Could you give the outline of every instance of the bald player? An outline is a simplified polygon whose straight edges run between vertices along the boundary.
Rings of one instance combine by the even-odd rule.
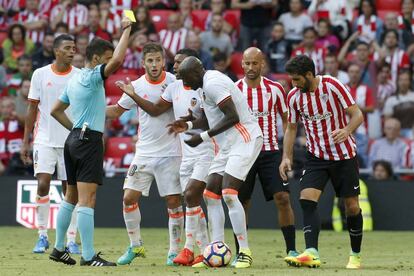
[[[204,132],[192,134],[185,143],[191,147],[196,147],[203,142],[210,141],[213,137],[218,138],[219,151],[213,160],[209,169],[204,197],[207,207],[210,227],[212,234],[211,241],[224,241],[224,211],[221,200],[222,197],[228,208],[233,230],[237,237],[240,247],[239,253],[233,263],[234,268],[247,268],[251,266],[252,260],[252,254],[249,248],[246,226],[245,213],[242,205],[238,198],[238,192],[254,162],[259,154],[263,144],[263,139],[261,131],[255,118],[251,113],[244,97],[236,86],[226,75],[214,70],[205,71],[200,60],[194,57],[187,57],[179,66],[177,78],[182,79],[183,85],[190,87],[194,90],[199,91],[202,102],[204,113],[198,118],[192,118],[188,117],[188,121],[180,120],[170,124],[170,131],[177,133],[185,132],[192,129],[208,129]]]
[[[289,197],[289,183],[284,183],[278,171],[281,160],[281,152],[279,151],[278,140],[277,120],[279,116],[283,123],[283,130],[286,130],[287,120],[287,112],[286,95],[282,85],[263,76],[261,74],[265,64],[263,54],[259,48],[251,47],[243,52],[242,67],[245,74],[244,78],[235,83],[246,97],[247,102],[258,122],[263,134],[263,145],[261,151],[239,192],[239,198],[243,205],[246,215],[246,222],[248,217],[248,212],[251,202],[251,198],[256,180],[258,174],[266,201],[274,201],[278,210],[278,219],[286,244],[286,251],[289,256],[297,256],[298,254],[295,248],[295,235],[294,216]],[[238,252],[238,243],[236,240],[236,248]]]

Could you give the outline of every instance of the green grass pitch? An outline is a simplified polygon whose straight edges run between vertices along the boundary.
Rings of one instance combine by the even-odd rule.
[[[254,259],[253,265],[250,269],[236,270],[229,267],[213,269],[194,269],[190,267],[165,267],[165,260],[168,247],[168,229],[143,229],[142,233],[148,257],[136,259],[130,266],[121,266],[110,268],[80,267],[78,264],[72,267],[57,263],[48,260],[48,254],[35,254],[31,253],[36,237],[36,231],[25,229],[21,227],[0,227],[1,246],[0,255],[0,275],[4,276],[15,275],[135,275],[143,276],[160,275],[191,275],[195,276],[208,275],[224,276],[229,275],[257,275],[261,276],[270,275],[373,275],[377,276],[388,275],[414,275],[414,232],[374,232],[364,233],[363,248],[363,269],[358,271],[349,271],[344,268],[347,262],[349,250],[349,240],[347,232],[339,233],[328,231],[322,231],[320,238],[320,250],[322,265],[320,269],[298,268],[290,268],[283,262],[284,252],[284,242],[280,230],[249,230],[249,240]],[[95,230],[95,249],[103,252],[103,257],[114,262],[122,254],[128,243],[126,231],[121,228],[100,228]],[[299,250],[303,248],[303,234],[298,230],[297,235],[297,244]],[[234,248],[231,232],[227,230],[226,237],[229,245]],[[54,231],[49,231],[49,239],[53,247]],[[79,262],[79,256],[75,255],[74,258]]]

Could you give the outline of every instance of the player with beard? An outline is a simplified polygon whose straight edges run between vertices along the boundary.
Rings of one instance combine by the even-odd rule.
[[[260,181],[266,201],[274,200],[278,211],[278,215],[279,223],[285,240],[287,256],[298,256],[295,246],[295,235],[294,214],[290,203],[288,182],[283,182],[278,171],[282,156],[279,150],[277,124],[277,117],[281,117],[283,124],[283,129],[286,130],[287,118],[287,113],[286,96],[283,86],[279,83],[271,80],[261,75],[264,65],[264,56],[258,48],[252,47],[243,52],[242,66],[246,76],[235,83],[246,97],[249,106],[256,118],[262,131],[264,140],[262,149],[239,192],[239,198],[242,203],[246,213],[246,222],[248,219],[248,210],[251,204],[251,198],[256,180],[256,176],[259,176]],[[238,243],[236,239],[236,248],[238,252]]]
[[[168,206],[170,246],[167,257],[167,265],[174,265],[173,260],[178,254],[181,235],[184,224],[184,215],[181,200],[182,191],[179,179],[179,172],[181,160],[181,147],[178,137],[171,137],[168,133],[167,124],[174,120],[174,113],[171,109],[156,117],[152,116],[138,105],[138,117],[139,122],[138,139],[134,160],[131,164],[124,183],[123,214],[130,242],[126,252],[116,261],[120,265],[130,264],[134,258],[146,255],[141,236],[140,229],[141,215],[138,203],[142,196],[148,196],[151,185],[155,178],[160,196],[165,198]],[[126,111],[137,106],[137,104],[132,97],[135,94],[152,102],[157,102],[163,94],[166,88],[177,79],[174,75],[164,71],[165,61],[165,54],[161,45],[156,43],[148,43],[143,48],[143,64],[146,74],[131,83],[133,91],[128,89],[129,94],[124,94],[116,105],[107,107],[106,115],[110,118],[116,118],[120,116]]]
[[[357,269],[361,267],[360,248],[361,250],[363,219],[359,205],[358,196],[360,191],[359,184],[359,172],[357,160],[355,140],[352,134],[363,121],[363,115],[346,87],[335,78],[328,76],[315,76],[315,65],[309,57],[301,55],[290,60],[286,65],[286,70],[292,80],[293,88],[288,95],[288,104],[289,110],[288,123],[284,138],[282,163],[279,168],[281,176],[284,181],[288,181],[287,172],[292,169],[293,150],[299,119],[303,122],[306,135],[307,154],[303,172],[300,182],[300,200],[303,216],[304,233],[306,249],[301,255],[284,258],[291,265],[298,266],[319,267],[321,263],[318,250],[318,240],[320,229],[320,223],[317,206],[321,194],[326,184],[330,178],[337,196],[344,199],[346,216],[351,246],[351,251],[347,268],[352,269]]]

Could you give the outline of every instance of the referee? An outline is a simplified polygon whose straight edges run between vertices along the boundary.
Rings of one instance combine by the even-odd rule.
[[[67,86],[52,110],[51,114],[58,122],[71,131],[64,145],[64,156],[68,182],[67,192],[60,206],[57,217],[56,240],[54,249],[50,256],[52,260],[72,265],[76,263],[65,250],[63,241],[70,222],[74,207],[78,202],[78,227],[80,234],[82,246],[82,256],[80,262],[80,266],[115,266],[116,264],[105,260],[95,253],[93,245],[94,225],[94,210],[97,187],[102,184],[103,170],[103,144],[102,137],[104,129],[106,101],[105,101],[104,80],[122,65],[128,44],[132,22],[127,18],[123,18],[122,23],[123,33],[116,48],[109,42],[101,39],[93,39],[86,48],[86,66],[68,82]],[[64,111],[71,105],[71,111],[73,122],[69,120]]]

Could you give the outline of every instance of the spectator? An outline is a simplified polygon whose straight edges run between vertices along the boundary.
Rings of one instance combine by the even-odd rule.
[[[209,52],[213,56],[219,52],[223,53],[227,56],[230,57],[234,49],[233,48],[229,35],[223,32],[223,17],[219,14],[215,14],[212,18],[212,27],[211,31],[205,31],[200,34],[200,38],[203,50]]]
[[[35,53],[32,57],[32,61],[33,71],[46,65],[51,64],[54,60],[53,46],[54,38],[54,34],[50,32],[46,33],[43,39],[42,46]]]
[[[329,52],[336,53],[340,48],[340,43],[337,37],[336,36],[331,34],[331,26],[328,19],[320,19],[318,22],[317,28],[318,38],[316,41],[316,47],[323,48],[325,48],[329,50]]]
[[[3,54],[0,50],[0,98],[3,94],[3,90],[6,86],[7,88],[7,73],[5,67],[3,65],[4,57],[3,59]],[[0,112],[1,114],[1,110]]]
[[[123,10],[133,10],[137,7],[139,6],[139,0],[110,0],[111,2],[112,9],[118,16],[122,17],[123,15]],[[151,2],[149,1],[145,1],[145,0],[141,2]]]
[[[383,114],[386,118],[393,117],[400,121],[402,130],[401,131],[401,135],[407,138],[412,139],[412,129],[414,125],[414,94],[411,90],[411,75],[409,71],[401,71],[398,77],[397,87],[397,91],[395,95],[390,97],[386,100],[384,105]]]
[[[202,62],[205,69],[208,70],[212,70],[214,66],[213,65],[213,61],[211,56],[210,53],[205,51],[201,49],[201,43],[200,39],[198,35],[194,33],[189,33],[187,36],[186,43],[186,47],[187,47],[196,51],[197,51],[199,57]]]
[[[385,120],[384,127],[384,131],[385,137],[375,140],[371,146],[369,154],[369,167],[372,167],[375,161],[384,160],[390,162],[393,168],[404,168],[408,167],[409,163],[409,146],[404,140],[400,138],[400,134],[401,124],[397,119],[393,118],[389,118]]]
[[[337,36],[343,40],[350,34],[349,27],[349,22],[351,22],[353,16],[351,3],[347,0],[312,0],[311,4],[308,9],[308,12],[311,17],[315,17],[316,21],[318,21],[322,18],[328,18],[331,23],[333,27],[333,33]]]
[[[112,38],[110,34],[105,30],[101,28],[100,23],[100,15],[99,10],[95,9],[90,9],[89,11],[88,22],[89,22],[88,26],[83,29],[82,33],[88,34],[89,38],[89,42],[90,41],[96,37],[112,42]]]
[[[86,55],[86,47],[88,46],[89,40],[89,35],[87,34],[79,34],[76,38],[76,48],[77,52],[85,57]]]
[[[137,22],[134,24],[132,26],[131,34],[136,32],[147,35],[150,41],[158,41],[158,35],[150,16],[149,10],[148,8],[144,6],[139,6],[141,7],[138,7],[135,13],[136,18]]]
[[[232,0],[231,3],[231,9],[241,9],[241,17],[239,45],[240,49],[244,50],[253,45],[256,41],[256,45],[259,49],[263,49],[269,37],[271,29],[271,24],[273,8],[277,5],[277,0],[254,1]]]
[[[398,46],[402,49],[407,49],[409,45],[413,43],[413,36],[410,28],[407,32],[407,29],[402,28],[402,24],[400,24],[398,14],[394,12],[388,12],[385,16],[383,32],[381,35],[381,40],[380,42],[382,43],[384,39],[384,35],[387,30],[393,30],[397,31],[398,35]]]
[[[372,0],[361,0],[358,11],[359,16],[354,22],[353,29],[359,33],[359,39],[367,43],[371,43],[373,40],[380,41],[381,35],[383,31],[383,23],[381,19],[377,17],[376,12],[375,2]]]
[[[22,55],[22,56],[18,58],[18,72],[12,75],[9,81],[8,82],[8,94],[11,96],[16,96],[17,92],[16,94],[17,89],[21,86],[23,80],[30,80],[32,76],[33,71],[32,70],[32,62],[31,58],[27,55]]]
[[[362,162],[362,167],[366,167],[368,160],[368,125],[367,114],[373,112],[375,105],[375,101],[373,93],[369,87],[365,85],[360,82],[361,78],[361,74],[360,67],[355,64],[351,64],[348,68],[348,72],[349,80],[348,87],[351,94],[356,103],[364,115],[364,121],[356,130],[354,134],[358,151],[358,155]]]
[[[292,57],[300,55],[305,55],[311,58],[315,64],[315,68],[317,75],[324,71],[324,60],[326,53],[326,49],[317,47],[316,45],[317,33],[313,27],[309,27],[305,29],[303,34],[304,38],[301,46],[293,50]]]
[[[35,48],[33,43],[30,39],[26,38],[26,31],[23,25],[19,24],[14,24],[10,26],[8,33],[8,38],[3,42],[2,49],[3,47],[4,64],[6,68],[9,73],[15,72],[17,69],[17,59],[24,54],[31,55]]]
[[[414,8],[414,1],[412,0],[402,0],[401,3],[401,14],[402,15],[398,16],[403,18],[399,18],[400,24],[402,20],[403,26],[399,26],[401,27],[410,33],[414,33],[414,26],[413,22],[414,18],[413,16]]]
[[[150,9],[170,9],[175,10],[177,7],[177,2],[179,1],[171,0],[143,0],[142,3],[144,6],[149,8]],[[115,1],[117,0],[113,0],[111,1]]]
[[[78,53],[76,53],[73,58],[72,63],[73,66],[77,68],[81,69],[85,67],[85,56],[82,55]]]
[[[301,0],[290,0],[289,3],[290,12],[285,13],[280,16],[279,20],[285,28],[285,39],[289,41],[294,47],[299,44],[300,44],[303,39],[303,31],[307,28],[313,26],[313,22],[309,15],[305,14],[303,10],[303,4]]]
[[[237,36],[236,31],[238,28],[238,20],[234,14],[233,13],[229,13],[226,9],[226,4],[224,0],[211,0],[210,3],[210,11],[208,14],[203,27],[204,30],[207,31],[211,30],[212,16],[215,14],[221,14],[224,20],[223,23],[223,32],[227,33],[232,39],[233,43]],[[234,42],[233,45],[235,45]]]
[[[382,67],[377,70],[379,70],[378,75],[378,84],[376,101],[377,103],[377,108],[378,108],[380,112],[382,112],[384,105],[386,101],[389,97],[394,95],[396,91],[396,87],[395,83],[391,80],[391,67],[388,63],[384,63]]]
[[[394,179],[394,174],[392,166],[388,161],[382,160],[378,160],[373,163],[373,179],[382,181]]]
[[[67,24],[63,22],[59,22],[56,26],[55,35],[55,37],[59,36],[61,34],[69,34],[69,28],[68,24]]]
[[[198,18],[198,17],[193,14],[192,0],[180,0],[178,6],[179,4],[178,14],[179,12],[181,24],[182,26],[190,31],[195,31],[196,33],[200,33],[203,28],[202,23]]]
[[[273,27],[271,34],[271,38],[268,42],[264,52],[266,53],[270,68],[271,72],[276,73],[285,73],[285,65],[289,58],[291,54],[291,50],[290,43],[285,39],[284,26],[281,22],[276,22]]]
[[[123,68],[134,69],[142,69],[142,54],[143,46],[148,42],[148,38],[145,34],[137,32],[130,36],[129,42],[129,46],[126,53],[123,65]]]
[[[347,72],[340,70],[339,69],[339,63],[335,54],[331,53],[330,53],[326,55],[324,64],[325,74],[330,75],[338,79],[341,83],[346,84],[349,82],[349,77]]]
[[[218,52],[213,57],[214,70],[220,71],[222,73],[226,75],[234,82],[235,82],[239,79],[238,78],[234,73],[229,70],[228,56],[224,53]]]
[[[100,0],[99,3],[100,23],[99,22],[101,30],[106,30],[111,36],[114,40],[118,40],[120,38],[121,32],[121,16],[111,10],[111,0]]]
[[[160,36],[160,41],[164,48],[167,56],[170,61],[172,61],[176,52],[181,49],[184,48],[187,34],[188,34],[188,30],[182,27],[179,14],[173,12],[168,18],[167,25],[167,29],[161,30],[159,34]]]
[[[30,84],[30,79],[25,79],[27,80],[23,80],[18,90],[17,91],[17,96],[15,99],[15,104],[16,116],[20,122],[25,120],[28,104],[28,95],[30,88],[31,82]]]
[[[0,133],[0,144],[5,146],[0,147],[0,161],[7,166],[11,159],[16,152],[19,155],[23,137],[23,122],[19,122],[16,116],[15,107],[14,102],[12,98],[6,97],[0,101],[1,108]]]
[[[384,42],[382,48],[379,48],[376,44],[376,51],[374,54],[374,59],[377,63],[377,67],[381,67],[385,62],[391,64],[391,77],[394,82],[396,82],[399,70],[402,69],[410,69],[410,61],[408,56],[403,49],[398,48],[398,32],[395,30],[386,30],[384,36]]]
[[[33,41],[33,43],[40,45],[42,43],[46,28],[48,24],[48,18],[47,14],[42,12],[38,10],[39,4],[39,0],[26,0],[26,4],[25,9],[14,16],[14,21],[24,25],[23,26],[26,28],[27,34],[26,32],[27,37]]]
[[[63,0],[60,4],[56,6],[52,9],[50,18],[51,20],[51,26],[52,30],[56,30],[56,27],[59,22],[64,22],[69,26],[69,30],[70,34],[78,34],[87,26],[88,22],[88,8],[85,6],[77,3],[76,0]]]
[[[357,40],[359,33],[355,32],[345,43],[340,52],[338,56],[338,61],[343,67],[347,67],[351,63],[359,65],[362,73],[361,76],[361,83],[362,83],[370,87],[376,87],[377,79],[377,67],[375,63],[371,60],[370,55],[370,46],[366,43],[361,41],[357,42],[356,49],[354,53],[348,54],[348,51],[351,46],[351,44]]]

